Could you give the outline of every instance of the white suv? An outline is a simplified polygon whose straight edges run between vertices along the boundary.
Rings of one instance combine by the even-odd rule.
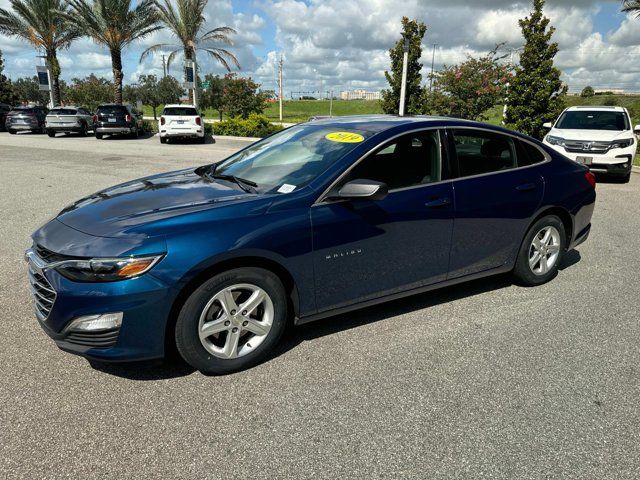
[[[194,138],[199,139],[201,143],[205,143],[205,135],[203,118],[198,112],[196,107],[192,105],[165,105],[159,121],[159,134],[161,143],[165,143],[171,138]]]
[[[640,126],[632,127],[629,112],[623,107],[590,106],[578,106],[568,108],[561,114],[555,125],[548,123],[544,127],[552,129],[542,142],[578,163],[586,165],[595,173],[604,173],[622,178],[625,183],[629,181],[634,158],[636,153],[637,143],[636,135],[640,133]]]

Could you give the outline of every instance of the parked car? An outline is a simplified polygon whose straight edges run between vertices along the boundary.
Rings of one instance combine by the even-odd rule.
[[[640,134],[640,126],[632,127],[631,119],[627,109],[620,107],[609,107],[578,106],[567,108],[554,124],[548,123],[544,125],[551,130],[544,139],[544,143],[560,153],[579,163],[586,165],[594,172],[615,176],[627,183],[630,179],[633,162],[636,154],[637,144],[636,135]]]
[[[7,114],[11,111],[11,106],[7,104],[0,103],[0,131],[6,130],[6,126],[5,126]]]
[[[192,138],[199,139],[200,143],[205,143],[205,135],[202,115],[198,111],[196,107],[192,105],[165,105],[159,121],[159,135],[161,143],[167,143],[168,139],[181,138]]]
[[[29,131],[37,133],[44,133],[45,119],[48,111],[45,107],[37,106],[30,106],[22,107],[14,107],[6,116],[5,124],[7,129],[10,134],[15,134],[19,131]]]
[[[93,125],[96,139],[102,139],[104,135],[127,135],[136,139],[143,130],[143,123],[142,114],[138,112],[130,105],[107,104],[98,106],[96,113],[93,117]]]
[[[104,362],[159,358],[174,346],[189,364],[210,375],[245,369],[261,360],[275,347],[288,321],[302,324],[377,303],[508,271],[523,285],[540,285],[554,278],[565,253],[588,239],[596,197],[594,175],[586,168],[529,137],[497,127],[466,121],[431,117],[359,116],[300,124],[256,142],[219,163],[151,176],[112,187],[75,202],[33,234],[33,247],[26,252],[37,319],[60,348]]]
[[[45,124],[47,133],[49,137],[55,137],[56,133],[79,133],[83,136],[86,136],[88,131],[93,129],[93,114],[82,107],[68,106],[63,107],[57,107],[49,111]]]

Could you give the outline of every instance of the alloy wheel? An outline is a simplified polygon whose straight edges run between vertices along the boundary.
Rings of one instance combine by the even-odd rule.
[[[545,275],[554,268],[558,260],[561,246],[561,239],[559,231],[553,226],[546,226],[539,231],[534,237],[530,246],[528,258],[531,271],[537,276]]]
[[[210,353],[218,358],[231,359],[246,355],[259,346],[267,337],[272,327],[274,316],[274,308],[272,300],[264,290],[255,285],[242,283],[230,286],[216,293],[207,303],[201,313],[198,325],[198,333],[201,344]]]

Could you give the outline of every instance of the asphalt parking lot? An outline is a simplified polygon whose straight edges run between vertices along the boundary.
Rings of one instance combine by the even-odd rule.
[[[631,184],[601,183],[590,241],[568,255],[557,279],[536,289],[514,286],[508,277],[499,277],[413,297],[290,330],[275,358],[248,371],[224,377],[206,377],[181,365],[124,365],[94,368],[86,361],[58,350],[37,324],[32,309],[22,252],[30,245],[30,233],[73,200],[104,187],[136,177],[218,160],[241,146],[242,142],[220,140],[206,145],[160,145],[157,138],[99,141],[87,138],[0,134],[0,323],[0,478],[268,478],[424,478],[640,478],[640,463],[640,174],[633,174]]]

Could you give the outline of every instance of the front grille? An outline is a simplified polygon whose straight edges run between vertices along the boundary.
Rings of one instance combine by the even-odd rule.
[[[96,332],[84,332],[72,331],[64,338],[67,342],[78,345],[96,348],[106,348],[114,346],[116,344],[119,332],[119,328],[109,330]]]
[[[607,152],[610,148],[610,142],[599,142],[579,141],[575,141],[567,140],[564,144],[566,151],[573,153],[583,153],[602,154]]]
[[[44,275],[37,272],[29,264],[28,275],[29,273],[30,286],[33,297],[37,317],[41,320],[46,320],[53,306],[57,296],[55,291]]]
[[[84,258],[82,257],[76,257],[65,255],[59,254],[51,251],[40,245],[34,245],[34,249],[37,255],[43,260],[47,263],[51,263],[61,261]]]

